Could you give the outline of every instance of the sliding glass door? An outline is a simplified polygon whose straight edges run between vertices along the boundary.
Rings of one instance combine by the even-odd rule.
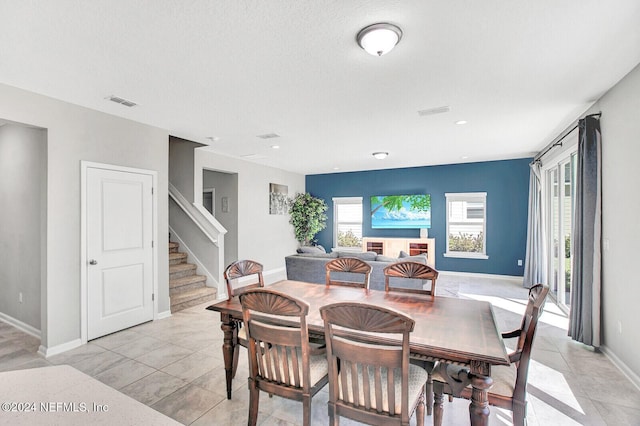
[[[576,153],[572,152],[547,170],[547,205],[549,254],[551,258],[549,264],[549,277],[550,289],[560,307],[566,310],[570,308],[571,293],[572,255],[572,231],[575,194],[576,164]]]

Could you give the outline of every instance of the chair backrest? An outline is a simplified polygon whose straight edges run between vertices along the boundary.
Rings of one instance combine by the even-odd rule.
[[[517,367],[517,373],[513,399],[520,401],[524,401],[526,396],[526,387],[532,346],[536,331],[539,318],[543,311],[544,304],[549,291],[549,287],[542,284],[536,284],[529,291],[529,297],[527,305],[520,329],[520,333],[518,337],[518,342],[515,351],[510,356],[511,361],[515,363]]]
[[[410,261],[400,261],[392,264],[384,268],[385,282],[385,291],[404,292],[410,293],[425,294],[435,297],[436,280],[438,276],[438,271],[422,263]],[[425,290],[422,286],[422,280],[431,280],[431,286],[429,290]],[[409,284],[406,286],[396,286],[392,285],[401,279]],[[421,280],[416,282],[414,280]]]
[[[252,289],[241,293],[239,297],[243,312],[243,320],[246,327],[248,342],[250,379],[262,383],[259,387],[267,391],[278,394],[276,387],[304,389],[308,392],[310,385],[309,344],[306,318],[309,308],[307,303],[282,293],[267,289]],[[282,325],[282,321],[273,321],[273,316],[280,317],[292,317]],[[259,314],[266,314],[271,316],[272,321],[267,317]]]
[[[238,261],[231,263],[224,272],[224,278],[226,282],[228,300],[246,290],[260,287],[264,287],[263,273],[263,265],[252,260],[238,260]],[[237,285],[240,278],[248,277],[249,276],[256,275],[257,281],[247,283],[243,282],[242,285]]]
[[[326,263],[325,267],[326,271],[326,285],[336,285],[358,287],[368,289],[371,270],[371,266],[361,259],[349,257],[342,257],[340,258],[333,259]],[[360,281],[352,281],[351,278],[354,275],[363,275]],[[339,275],[339,279],[335,279],[335,275]]]
[[[342,302],[321,307],[320,312],[325,324],[325,334],[327,353],[329,364],[329,404],[338,407],[342,415],[366,422],[380,423],[391,417],[401,417],[403,424],[408,424],[410,416],[408,402],[409,346],[409,335],[415,324],[414,320],[399,312],[381,307],[351,302]],[[385,340],[383,344],[371,344],[358,341],[358,334],[352,334],[354,330],[358,332],[387,333],[401,335],[400,343]],[[396,389],[395,382],[399,376],[401,381],[399,395]]]

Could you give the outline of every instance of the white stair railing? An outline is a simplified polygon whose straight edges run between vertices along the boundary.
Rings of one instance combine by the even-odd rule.
[[[224,236],[227,231],[203,206],[188,201],[175,186],[169,183],[169,197],[179,209],[174,208],[170,202],[169,219],[171,231],[193,258],[192,260],[205,275],[214,282],[219,296],[225,294],[223,277],[224,267]]]

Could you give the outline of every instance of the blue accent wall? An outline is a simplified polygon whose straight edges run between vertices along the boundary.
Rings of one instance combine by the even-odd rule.
[[[519,276],[524,274],[524,266],[517,266],[518,259],[524,260],[525,255],[528,209],[529,165],[531,158],[510,160],[370,171],[312,175],[306,175],[306,191],[326,201],[329,206],[327,228],[319,233],[316,238],[319,244],[327,248],[333,247],[333,197],[363,196],[363,237],[394,237],[419,238],[419,229],[398,230],[371,229],[370,197],[376,195],[431,194],[431,226],[428,237],[436,239],[436,268],[440,270]],[[486,218],[486,249],[489,259],[471,259],[449,258],[442,256],[446,248],[446,206],[445,193],[461,193],[466,192],[487,192]]]

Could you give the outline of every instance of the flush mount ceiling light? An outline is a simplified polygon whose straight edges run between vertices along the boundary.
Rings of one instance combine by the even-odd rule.
[[[388,152],[375,152],[371,155],[373,155],[373,157],[379,160],[385,159],[388,155]]]
[[[402,30],[398,27],[389,23],[377,23],[364,28],[358,33],[356,38],[359,46],[372,55],[377,56],[381,56],[389,52],[398,44],[402,37]]]

